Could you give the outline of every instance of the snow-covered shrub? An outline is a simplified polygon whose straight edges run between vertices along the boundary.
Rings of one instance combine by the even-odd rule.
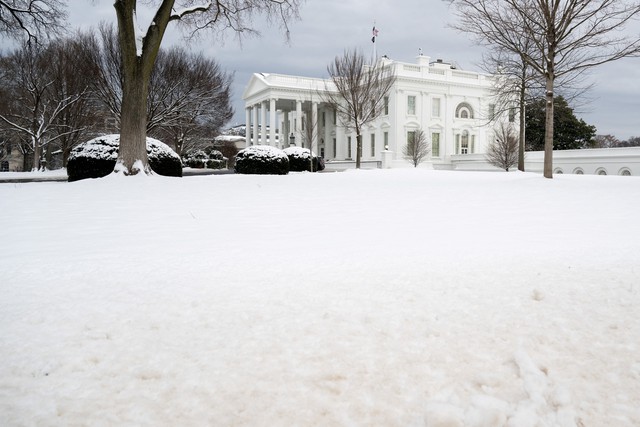
[[[103,177],[113,172],[117,159],[119,144],[119,134],[101,136],[80,144],[72,149],[67,164],[68,181],[75,181],[83,179]],[[155,139],[147,137],[147,150],[150,167],[155,173],[166,176],[182,177],[182,164],[178,155],[167,145]]]
[[[289,163],[288,156],[281,150],[275,147],[262,145],[251,146],[239,151],[236,157],[235,168],[235,173],[248,174],[276,174],[281,175],[288,174],[289,170]]]
[[[180,157],[167,145],[156,139],[147,137],[147,152],[150,166],[153,171],[159,175],[177,177],[182,177],[182,168],[183,166]]]
[[[183,164],[188,167],[195,168],[204,168],[209,157],[203,150],[193,150],[188,152],[183,155]]]
[[[206,164],[207,169],[223,169],[225,168],[227,164],[227,160],[226,159],[222,160],[216,159],[209,159]]]
[[[290,171],[294,172],[305,171],[311,171],[310,158],[311,152],[308,148],[296,147],[287,147],[283,150],[288,157]],[[324,170],[325,166],[323,162],[313,153],[313,172],[317,171]]]
[[[225,168],[227,164],[227,160],[220,151],[208,148],[204,150],[193,150],[186,153],[183,157],[183,162],[185,166],[193,168],[198,168],[221,169]]]
[[[221,151],[211,148],[207,147],[209,148],[204,149],[206,154],[207,152],[209,159],[216,160],[225,160],[225,158]]]

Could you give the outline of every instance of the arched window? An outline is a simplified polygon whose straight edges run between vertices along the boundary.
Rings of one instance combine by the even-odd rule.
[[[563,174],[563,170],[560,168],[556,168],[553,173],[556,174]]]
[[[456,109],[455,116],[456,118],[469,119],[473,119],[474,117],[473,109],[469,103],[463,102],[458,105]]]
[[[598,168],[596,171],[596,174],[599,175],[607,175],[607,173],[606,169],[602,168]]]
[[[619,172],[619,175],[624,176],[630,176],[632,175],[630,170],[629,169],[625,167],[626,168],[622,168]]]
[[[576,174],[583,175],[584,173],[583,169],[579,168],[575,168],[577,169],[574,169],[573,173]]]

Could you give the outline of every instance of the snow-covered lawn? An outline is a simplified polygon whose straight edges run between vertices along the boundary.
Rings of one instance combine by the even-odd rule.
[[[635,177],[558,175],[551,181],[534,174],[442,172],[411,169],[279,176],[115,177],[71,183],[61,182],[0,184],[0,426],[510,426],[639,426],[640,418],[640,179]]]

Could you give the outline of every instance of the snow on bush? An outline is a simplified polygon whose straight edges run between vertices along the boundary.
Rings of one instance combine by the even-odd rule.
[[[262,145],[257,145],[248,147],[238,152],[234,169],[236,173],[245,174],[273,174],[284,175],[289,173],[289,159],[285,152],[275,147]]]
[[[301,171],[310,171],[310,155],[313,155],[313,171],[324,170],[325,167],[323,162],[313,153],[309,149],[295,146],[286,148],[283,150],[288,157],[290,171],[300,172]]]
[[[74,147],[70,154],[67,165],[68,181],[74,181],[90,178],[99,178],[110,174],[114,169],[117,160],[120,135],[114,134],[98,137]],[[182,177],[182,163],[179,157],[170,147],[158,140],[147,137],[147,151],[150,167],[155,173],[166,176]]]
[[[183,157],[183,162],[186,166],[194,168],[222,169],[226,167],[228,159],[224,157],[220,151],[214,149],[206,150],[202,150],[198,149],[187,152]]]

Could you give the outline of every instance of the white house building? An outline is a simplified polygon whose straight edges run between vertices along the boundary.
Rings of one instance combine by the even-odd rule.
[[[383,66],[391,67],[396,78],[380,117],[363,130],[363,147],[361,168],[411,167],[410,163],[403,158],[403,149],[414,132],[421,128],[431,145],[431,153],[420,166],[438,169],[475,170],[498,170],[484,159],[487,147],[495,137],[494,128],[504,123],[512,126],[517,136],[519,119],[515,113],[504,113],[492,121],[495,110],[492,100],[493,75],[460,70],[451,64],[440,60],[431,61],[429,57],[420,55],[415,63],[397,62],[384,57],[380,60]],[[335,90],[332,80],[275,74],[254,73],[246,87],[243,96],[246,108],[246,127],[245,146],[262,143],[284,148],[290,145],[307,146],[310,138],[314,150],[325,159],[327,169],[343,169],[355,166],[356,134],[342,124],[336,114],[323,100],[323,92]],[[554,151],[554,173],[626,175],[640,175],[640,147]],[[525,157],[525,171],[542,172],[543,152],[526,152]],[[313,125],[310,131],[304,127],[308,117]]]
[[[379,118],[363,130],[362,167],[405,167],[410,166],[401,153],[412,133],[421,128],[431,145],[431,153],[423,165],[440,169],[452,169],[456,161],[475,153],[483,154],[493,137],[493,125],[487,125],[494,109],[491,101],[492,76],[480,73],[460,70],[443,60],[430,61],[430,57],[419,55],[416,63],[405,63],[381,58],[382,65],[391,67],[396,78]],[[272,141],[281,148],[291,145],[307,145],[304,126],[309,116],[314,124],[312,138],[314,151],[327,160],[327,167],[350,167],[355,163],[356,135],[341,123],[335,112],[323,101],[322,92],[334,90],[331,80],[286,75],[257,73],[252,75],[243,95],[246,107],[246,145]],[[517,118],[513,115],[503,120],[512,121],[517,135]],[[277,139],[279,132],[283,136]]]

